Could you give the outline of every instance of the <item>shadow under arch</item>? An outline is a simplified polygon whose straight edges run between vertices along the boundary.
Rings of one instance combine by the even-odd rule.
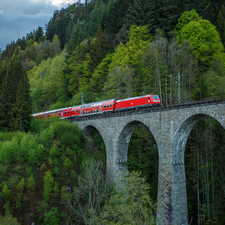
[[[118,171],[124,170],[127,174],[128,169],[127,166],[128,153],[128,149],[131,138],[132,135],[135,129],[140,125],[142,125],[146,127],[152,136],[154,140],[154,143],[156,143],[156,141],[153,134],[148,126],[148,125],[141,121],[135,120],[126,124],[119,135],[118,142],[117,160],[117,162],[119,165]],[[155,144],[155,148],[157,145],[158,144]]]
[[[210,117],[213,119],[214,119],[225,129],[224,125],[216,118],[213,115],[209,114],[195,114],[190,117],[183,122],[176,132],[173,143],[173,151],[174,156],[173,159],[174,159],[173,164],[183,164],[184,162],[184,157],[185,149],[187,142],[188,137],[195,124],[202,119],[206,117]]]
[[[95,149],[95,155],[94,155],[96,159],[99,160],[103,160],[105,164],[106,162],[107,164],[106,159],[107,159],[106,154],[105,139],[101,132],[99,128],[93,125],[86,125],[82,130],[83,134],[87,137],[87,145],[91,145],[92,146],[87,146],[89,153],[89,154],[93,155],[93,154],[94,153],[89,151],[94,149],[93,148]],[[96,157],[100,152],[104,154],[104,159],[102,158]]]
[[[184,164],[185,155],[185,151],[189,136],[196,123],[197,123],[204,118],[211,118],[217,121],[224,129],[224,126],[218,118],[212,114],[208,113],[200,113],[191,116],[184,121],[179,127],[176,131],[173,139],[173,143],[172,150],[173,148],[172,161],[172,167],[171,172],[172,176],[171,185],[172,212],[172,218],[173,224],[187,224],[188,218],[187,196],[186,181],[185,162]],[[182,214],[183,221],[179,221],[175,220]]]

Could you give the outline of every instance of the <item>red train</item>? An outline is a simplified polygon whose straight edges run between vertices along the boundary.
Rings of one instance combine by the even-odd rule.
[[[38,113],[32,114],[33,117],[42,118],[42,119],[47,118],[48,118],[53,115],[57,115],[61,118],[64,118],[76,116],[82,117],[80,116],[87,116],[95,114],[100,114],[109,113],[117,111],[125,111],[130,109],[150,107],[161,106],[161,102],[158,96],[159,95],[145,95],[143,96],[142,96],[130,98],[120,100],[114,99],[97,102],[81,105],[65,108],[54,110]]]

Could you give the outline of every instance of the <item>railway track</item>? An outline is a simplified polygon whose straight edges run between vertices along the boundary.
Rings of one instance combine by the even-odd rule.
[[[202,105],[206,106],[205,105],[221,104],[225,103],[225,98],[220,98],[222,99],[217,98],[219,99],[209,99],[196,101],[190,102],[185,102],[177,104],[172,104],[164,106],[156,107],[155,107],[135,108],[123,111],[117,111],[110,113],[100,114],[96,114],[85,116],[78,117],[76,116],[66,118],[66,120],[70,121],[71,122],[80,121],[84,121],[96,119],[101,119],[113,117],[119,117],[129,115],[138,114],[149,113],[154,112],[171,110],[178,109],[188,108],[193,107],[197,107]]]

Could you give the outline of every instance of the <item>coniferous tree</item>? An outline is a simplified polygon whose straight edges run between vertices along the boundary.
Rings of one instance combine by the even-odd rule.
[[[177,23],[177,21],[180,16],[180,12],[178,6],[170,0],[154,0],[154,4],[153,17],[155,19],[153,25],[153,30],[157,29],[158,28],[162,29],[165,33],[167,36],[169,32],[172,31]]]
[[[105,4],[102,3],[102,0],[98,0],[94,8],[91,13],[90,18],[88,25],[88,31],[90,35],[90,36],[94,36],[95,35],[97,30],[100,24],[101,26],[103,18],[103,17],[106,10],[106,8]]]
[[[108,5],[107,17],[106,29],[108,33],[115,34],[119,31],[122,26],[123,25],[125,16],[127,12],[129,1],[127,0],[117,0],[113,1],[111,0]]]
[[[154,6],[154,2],[153,1],[145,0],[133,0],[133,4],[130,3],[126,17],[128,27],[129,27],[134,24],[138,26],[149,25],[150,32],[152,29],[153,16],[152,11]]]
[[[91,52],[90,53],[92,60],[94,68],[96,68],[96,67],[102,60],[110,50],[110,46],[107,42],[107,37],[103,31],[101,29],[99,25],[99,28],[98,28],[94,42],[91,48]]]
[[[217,17],[218,30],[220,35],[221,40],[225,48],[225,7],[223,4],[221,8],[221,9]]]
[[[27,77],[25,76],[26,77],[20,79],[17,90],[16,96],[16,100],[14,104],[12,104],[11,109],[10,116],[11,116],[9,124],[11,130],[20,130],[27,131],[29,127],[31,110],[31,103],[29,93],[29,85]]]
[[[35,33],[35,41],[37,42],[45,40],[44,39],[44,32],[42,27],[38,26],[38,27]]]
[[[14,55],[12,60],[8,66],[7,65],[7,70],[4,78],[1,86],[0,95],[0,126],[6,129],[14,127],[13,128],[14,131],[16,126],[12,125],[14,119],[20,115],[14,115],[16,114],[11,112],[13,111],[17,111],[14,109],[17,104],[16,102],[19,101],[23,101],[20,99],[25,99],[27,106],[23,107],[23,111],[22,113],[24,122],[22,124],[22,128],[23,130],[27,130],[29,125],[31,110],[31,101],[29,91],[29,83],[27,78],[27,74],[21,62],[20,63],[20,58],[16,55]],[[23,83],[24,93],[22,93],[20,84],[20,91],[18,91],[19,84],[22,79]],[[20,94],[24,97],[19,97],[19,93]]]
[[[75,51],[77,46],[86,38],[87,38],[88,34],[87,29],[87,23],[84,21],[78,21],[73,27],[71,37],[67,46],[67,50],[68,56],[67,58],[71,56],[73,52],[74,51]]]
[[[8,71],[7,73],[3,80],[0,90],[0,125],[1,129],[7,130],[7,124],[9,120],[8,111],[9,113],[10,108],[10,104],[8,104],[10,91],[9,89],[10,81],[8,78]]]

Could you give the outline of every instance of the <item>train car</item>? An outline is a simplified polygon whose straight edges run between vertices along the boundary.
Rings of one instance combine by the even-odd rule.
[[[93,114],[101,114],[114,111],[115,109],[115,104],[116,100],[114,99],[110,99],[112,100],[107,100],[99,102],[89,103],[81,106],[79,110],[78,109],[79,115],[80,116],[85,116]],[[73,111],[75,107],[71,109]]]
[[[63,112],[67,112],[70,111],[71,107],[67,108],[65,108],[53,110],[43,112],[32,114],[32,117],[36,118],[45,119],[50,119],[48,118],[54,115],[56,115],[60,117],[61,118],[65,117],[63,116]]]
[[[142,96],[136,97],[124,99],[116,101],[116,104],[115,111],[126,110],[132,109],[135,108],[140,108],[156,106],[160,106],[161,103],[159,98],[158,95],[146,95]]]
[[[160,106],[161,102],[158,96],[159,95],[145,95],[143,96],[142,96],[130,98],[120,100],[114,99],[91,103],[81,105],[70,107],[54,110],[38,113],[32,114],[32,116],[36,118],[47,119],[52,116],[55,115],[59,116],[59,118],[66,118],[74,116],[88,116],[96,114],[101,114],[115,112],[113,111],[127,110],[135,108],[140,108],[156,106]]]

